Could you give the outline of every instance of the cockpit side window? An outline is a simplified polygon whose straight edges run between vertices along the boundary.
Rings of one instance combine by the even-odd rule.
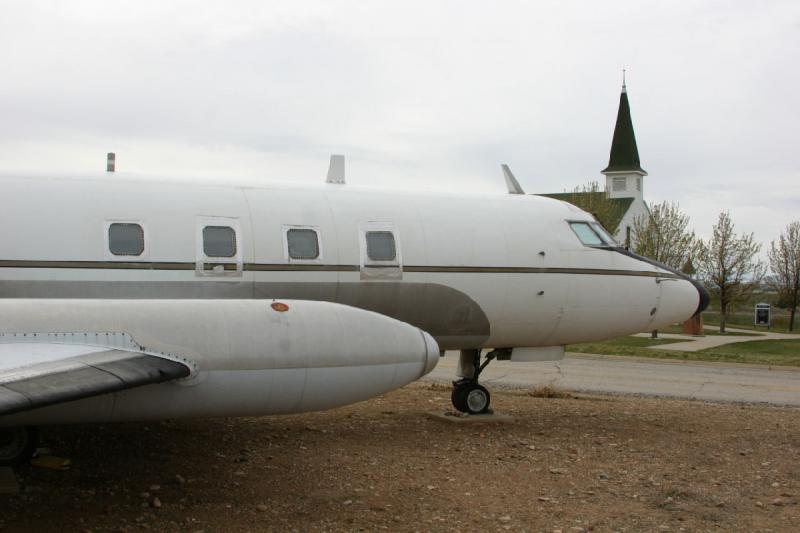
[[[590,246],[594,247],[601,246],[608,246],[588,222],[569,222],[570,227],[584,246]]]

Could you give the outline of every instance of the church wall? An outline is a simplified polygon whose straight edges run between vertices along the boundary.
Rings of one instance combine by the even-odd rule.
[[[618,227],[617,231],[613,236],[623,247],[626,243],[627,235],[627,229],[629,227],[632,235],[634,220],[638,217],[650,215],[649,209],[644,201],[639,198],[634,199],[629,208],[623,217]],[[631,246],[633,246],[633,242],[631,242]]]

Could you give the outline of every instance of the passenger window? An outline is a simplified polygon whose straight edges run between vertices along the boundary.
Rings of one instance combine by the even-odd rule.
[[[205,226],[203,229],[203,248],[204,254],[208,257],[234,257],[236,254],[236,237],[234,229],[228,226]]]
[[[397,256],[394,236],[391,231],[366,231],[367,256],[372,261],[395,261]]]
[[[287,231],[286,236],[289,258],[297,260],[313,260],[318,258],[320,254],[318,236],[316,231],[312,229],[291,228]]]
[[[587,222],[570,222],[570,227],[584,245],[589,246],[602,246],[605,244],[603,241]]]
[[[141,225],[134,223],[111,223],[108,227],[108,242],[109,250],[113,255],[120,256],[140,256],[144,252],[145,244],[144,231]]]

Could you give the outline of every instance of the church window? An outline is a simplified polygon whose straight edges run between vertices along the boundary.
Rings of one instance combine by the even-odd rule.
[[[636,180],[636,190],[640,192],[641,192],[641,177],[637,177]]]
[[[613,179],[613,191],[625,191],[626,189],[626,178],[624,177],[616,177],[614,178]]]

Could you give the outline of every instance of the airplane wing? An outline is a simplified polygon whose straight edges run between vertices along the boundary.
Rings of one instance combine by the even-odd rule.
[[[118,346],[111,348],[87,344],[64,344],[48,342],[0,342],[0,416],[55,404],[189,376],[191,371],[188,365],[160,356],[146,353],[134,346]]]

